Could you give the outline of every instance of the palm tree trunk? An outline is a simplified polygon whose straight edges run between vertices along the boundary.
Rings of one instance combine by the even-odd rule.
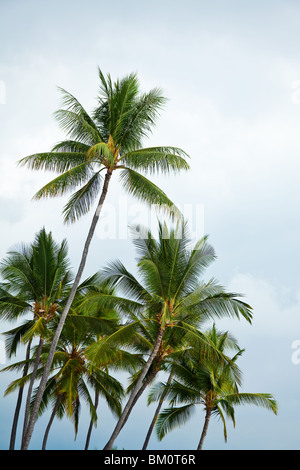
[[[142,450],[146,450],[152,433],[159,414],[167,392],[167,388],[166,388],[163,393],[160,399],[153,418],[147,433],[144,444]],[[171,372],[168,379],[167,384],[168,386],[171,382],[173,377],[173,373]]]
[[[12,428],[10,442],[9,450],[14,450],[16,437],[17,427],[22,401],[24,389],[24,385],[19,389],[16,407],[14,415],[13,423]],[[26,361],[28,361],[30,357],[31,341],[28,344],[26,352]],[[28,362],[27,362],[24,367],[23,372],[22,378],[23,378],[27,375],[29,366]]]
[[[94,215],[92,221],[86,240],[82,254],[81,260],[70,294],[56,330],[51,344],[47,360],[36,397],[30,419],[27,429],[22,450],[27,450],[30,442],[42,398],[50,371],[56,348],[61,333],[67,316],[71,306],[85,266],[90,244],[92,240],[97,223],[99,219],[103,204],[107,194],[108,187],[112,173],[112,170],[107,170],[99,202]]]
[[[89,445],[90,441],[91,434],[93,426],[93,422],[91,418],[87,435],[85,447],[85,450],[88,450]],[[94,406],[95,410],[97,410],[99,399],[99,394],[96,390],[95,395],[95,402]]]
[[[44,450],[46,449],[46,445],[50,429],[56,414],[63,396],[61,395],[59,395],[57,399],[49,421],[47,427],[45,431],[45,433],[42,446],[42,450]]]
[[[125,423],[132,408],[132,404],[134,403],[135,398],[143,384],[143,381],[146,376],[148,371],[156,356],[161,344],[164,335],[165,327],[160,326],[156,340],[152,351],[147,362],[146,363],[139,378],[121,415],[109,440],[105,446],[103,450],[109,450],[113,447],[114,442],[121,430]]]
[[[33,387],[40,360],[42,349],[44,342],[44,340],[41,336],[40,339],[36,354],[36,356],[32,373],[31,377],[27,394],[27,397],[25,411],[23,428],[22,441],[22,446],[24,441],[27,426],[30,414],[30,404]]]
[[[197,450],[202,450],[203,445],[207,432],[211,416],[212,411],[211,408],[207,408],[206,411],[205,420],[203,429],[199,443]]]
[[[140,397],[144,391],[153,379],[154,379],[158,372],[158,370],[156,367],[155,370],[144,380],[143,384],[140,388],[136,394],[128,411],[126,417],[125,417],[123,422],[122,427],[123,428],[127,421],[131,412],[137,401]]]

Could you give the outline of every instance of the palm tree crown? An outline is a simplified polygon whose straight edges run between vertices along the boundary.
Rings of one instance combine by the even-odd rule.
[[[119,170],[121,183],[127,191],[136,197],[151,204],[174,206],[164,192],[139,172],[169,172],[189,169],[186,152],[174,147],[160,147],[142,148],[142,141],[150,133],[165,99],[160,90],[156,88],[147,93],[140,93],[138,80],[135,73],[113,83],[110,76],[106,78],[99,69],[100,84],[101,83],[97,106],[90,116],[76,98],[64,89],[60,88],[63,98],[63,109],[58,110],[55,115],[61,127],[70,138],[55,145],[50,152],[31,155],[20,160],[20,164],[36,170],[44,169],[61,173],[58,177],[48,183],[36,193],[35,198],[58,196],[77,189],[70,198],[64,209],[65,222],[73,222],[88,212],[102,186],[102,172],[106,169],[110,174],[115,170]]]
[[[270,393],[248,393],[240,392],[241,374],[236,362],[243,352],[236,344],[238,352],[228,360],[220,360],[214,354],[209,356],[203,354],[199,348],[194,348],[188,360],[185,359],[174,365],[172,371],[174,375],[173,381],[169,384],[160,383],[155,386],[149,396],[149,402],[158,399],[162,396],[169,399],[171,407],[167,408],[161,412],[157,419],[156,430],[160,440],[173,428],[184,424],[189,419],[197,404],[205,408],[205,421],[198,447],[201,451],[207,431],[210,419],[213,414],[218,416],[223,423],[225,441],[227,441],[227,432],[225,416],[229,417],[235,426],[234,405],[253,404],[268,409],[277,414],[277,402]],[[214,326],[208,335],[215,344],[217,349],[224,351],[228,343],[228,332],[218,335]],[[178,407],[174,406],[178,403],[183,403]]]

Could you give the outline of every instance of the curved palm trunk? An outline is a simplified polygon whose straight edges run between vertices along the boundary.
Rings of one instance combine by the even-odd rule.
[[[29,445],[38,413],[39,408],[46,385],[58,341],[60,336],[67,316],[73,301],[85,266],[90,244],[92,240],[97,223],[99,219],[102,207],[107,194],[108,187],[112,173],[112,170],[107,170],[105,177],[104,183],[98,205],[94,214],[90,228],[87,236],[78,270],[67,302],[54,335],[50,348],[47,361],[44,370],[34,404],[29,423],[27,428],[22,450],[27,450]]]
[[[93,427],[93,422],[91,418],[87,435],[85,447],[85,450],[88,450],[89,445],[90,441],[90,439]],[[99,394],[96,390],[95,395],[95,402],[94,406],[95,410],[97,410],[99,399]]]
[[[161,344],[164,335],[165,327],[160,326],[158,334],[152,351],[147,362],[146,363],[139,378],[121,415],[109,440],[105,446],[103,450],[109,450],[113,447],[114,442],[128,418],[130,412],[134,403],[135,403],[135,399],[140,390],[143,385],[143,381],[146,376],[148,371],[156,356]]]
[[[52,425],[53,421],[55,417],[61,401],[62,399],[62,395],[59,395],[57,399],[49,421],[47,427],[45,431],[45,433],[42,446],[42,450],[44,450],[46,449],[46,445],[50,429]]]
[[[23,446],[26,430],[30,414],[30,404],[33,387],[40,360],[42,349],[44,342],[44,340],[41,336],[39,343],[37,351],[33,369],[31,377],[27,394],[27,397],[25,411],[23,428],[22,441],[22,446]]]
[[[142,450],[146,450],[152,433],[159,414],[165,398],[167,391],[167,389],[165,389],[160,399],[153,418],[148,430],[142,449]],[[168,379],[167,384],[168,386],[171,382],[173,377],[173,373],[171,372]]]
[[[202,450],[203,445],[207,432],[211,416],[212,411],[211,408],[207,408],[206,412],[204,425],[203,429],[199,443],[197,450]]]
[[[19,389],[16,407],[14,415],[13,423],[12,428],[10,442],[9,450],[14,450],[16,437],[17,427],[22,401],[24,389],[24,385]],[[30,357],[31,340],[28,344],[26,352],[26,361],[28,361]],[[23,372],[22,378],[23,378],[27,375],[29,367],[28,363],[26,363],[24,367]]]

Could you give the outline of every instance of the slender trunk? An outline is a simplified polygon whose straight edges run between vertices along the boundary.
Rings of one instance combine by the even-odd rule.
[[[67,316],[71,306],[85,266],[90,244],[92,240],[97,223],[99,219],[102,207],[107,194],[108,186],[112,173],[109,169],[106,174],[103,187],[97,208],[93,217],[92,221],[86,240],[82,254],[81,260],[70,294],[56,330],[51,344],[47,360],[36,397],[30,419],[26,432],[26,434],[22,450],[27,450],[30,442],[42,398],[50,371],[57,344],[60,336]]]
[[[154,379],[158,372],[158,369],[155,369],[146,379],[143,383],[143,384],[140,388],[136,394],[128,411],[126,417],[125,417],[123,422],[122,427],[123,428],[127,421],[131,412],[137,401],[140,397],[144,391],[153,379]]]
[[[132,408],[132,405],[134,401],[136,396],[143,384],[143,381],[146,376],[148,371],[156,356],[161,344],[165,329],[166,328],[160,326],[158,334],[152,351],[147,362],[146,363],[138,380],[122,413],[109,440],[105,446],[103,450],[110,450],[113,445],[115,440],[120,432],[128,417],[128,414]]]
[[[49,421],[47,427],[45,431],[42,447],[42,451],[46,449],[46,445],[50,429],[56,414],[63,396],[61,395],[59,395],[57,399]]]
[[[30,406],[31,398],[33,387],[37,372],[40,360],[42,349],[44,342],[44,340],[41,336],[39,343],[36,354],[36,356],[32,373],[28,389],[27,396],[25,411],[23,428],[22,439],[22,446],[24,441],[27,425],[29,420],[30,412]]]
[[[17,428],[20,411],[22,402],[23,394],[24,390],[24,386],[21,386],[18,393],[18,397],[15,411],[14,416],[11,434],[9,450],[14,450],[16,437]],[[27,362],[24,367],[23,372],[22,378],[23,378],[27,375],[29,367],[28,361],[29,361],[30,356],[31,340],[28,344],[26,354],[26,360]]]
[[[203,445],[207,432],[211,416],[212,410],[211,408],[207,408],[206,412],[204,425],[203,429],[199,443],[197,450],[202,450]]]
[[[142,450],[146,450],[152,433],[157,420],[159,414],[163,403],[167,392],[167,388],[166,387],[160,399],[153,418],[147,433],[144,444]],[[171,382],[173,377],[173,373],[171,372],[168,379],[167,384],[168,386]]]
[[[93,426],[93,422],[91,418],[87,435],[85,447],[85,450],[88,450],[89,445],[90,441],[91,434]],[[96,390],[95,395],[95,402],[94,406],[95,410],[97,410],[99,399],[99,394]]]

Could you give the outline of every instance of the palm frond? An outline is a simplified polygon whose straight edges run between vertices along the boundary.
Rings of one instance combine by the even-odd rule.
[[[65,206],[63,210],[64,218],[64,223],[73,223],[83,216],[87,214],[99,193],[101,185],[102,180],[99,171],[90,178],[86,184],[72,195],[68,202]]]
[[[85,182],[92,176],[93,172],[92,168],[89,162],[85,161],[63,173],[48,183],[43,187],[35,194],[34,199],[38,200],[44,197],[52,197],[61,196],[68,192],[69,192],[76,188],[81,184]]]
[[[120,181],[124,188],[127,192],[138,200],[147,204],[176,218],[181,218],[181,214],[179,210],[175,205],[160,188],[153,183],[144,176],[129,168],[121,170]]]
[[[70,169],[86,162],[87,160],[86,152],[58,151],[51,151],[53,152],[39,153],[30,155],[19,160],[18,164],[21,166],[26,166],[32,170],[42,170],[58,172],[65,172]],[[61,143],[61,148],[67,148],[67,145],[63,146]],[[86,150],[90,147],[86,146]]]
[[[121,124],[122,134],[120,137],[120,142],[123,148],[127,150],[133,150],[141,147],[143,139],[148,137],[152,130],[161,109],[166,102],[166,98],[162,96],[162,91],[158,88],[154,88],[147,93],[142,94],[131,107],[125,115],[123,112],[122,126]]]
[[[10,357],[14,354],[16,354],[17,349],[20,345],[22,341],[22,339],[25,333],[31,328],[34,323],[34,320],[27,320],[27,321],[13,329],[2,333],[5,338],[5,348],[7,356]]]
[[[242,301],[238,297],[242,296],[241,294],[224,292],[221,292],[203,299],[192,307],[194,310],[198,310],[199,315],[204,317],[209,318],[235,317],[239,319],[242,315],[251,325],[252,317],[252,307],[248,304]]]
[[[176,427],[184,425],[188,420],[191,416],[194,411],[194,405],[189,404],[181,407],[175,407],[167,408],[160,413],[157,420],[155,428],[158,439],[162,440],[168,432],[172,430]]]
[[[129,297],[134,299],[138,302],[142,302],[150,298],[150,294],[146,290],[144,286],[136,279],[136,277],[127,270],[120,260],[116,260],[109,263],[102,269],[101,276],[103,279],[108,280],[121,290],[124,296]]]
[[[278,413],[278,406],[277,402],[271,394],[267,393],[237,393],[230,395],[226,395],[225,400],[227,402],[231,405],[238,405],[251,404],[271,410],[275,415]],[[223,400],[220,400],[220,404],[224,405]]]
[[[25,312],[30,310],[31,305],[27,302],[18,297],[12,295],[0,287],[0,317],[4,320],[14,321],[20,316],[24,314]]]
[[[137,322],[133,322],[126,325],[120,327],[117,331],[106,337],[100,340],[95,342],[86,348],[86,355],[91,365],[104,364],[111,361],[116,353],[116,347],[120,347],[121,344],[123,349],[124,348],[131,345],[134,335],[138,327],[139,323]]]
[[[182,170],[188,170],[190,167],[186,160],[188,156],[183,150],[173,147],[154,147],[152,148],[144,148],[123,154],[121,160],[125,165],[125,166],[135,170],[139,170],[148,173],[167,173],[174,172],[176,173]]]
[[[24,334],[22,339],[24,343],[26,343],[36,336],[39,337],[43,337],[43,338],[47,337],[49,333],[48,332],[45,319],[41,317],[41,318],[37,319],[31,326]]]
[[[67,109],[60,109],[54,113],[55,116],[58,121],[61,128],[73,139],[91,146],[103,140],[99,131],[92,118],[88,114],[80,103],[73,95],[62,88],[58,87],[62,94],[62,105]]]
[[[143,305],[136,301],[121,297],[108,293],[96,291],[92,291],[87,293],[82,300],[78,302],[78,309],[84,308],[85,313],[94,312],[100,309],[113,309],[117,312],[130,315],[131,314],[140,313],[143,307]]]

